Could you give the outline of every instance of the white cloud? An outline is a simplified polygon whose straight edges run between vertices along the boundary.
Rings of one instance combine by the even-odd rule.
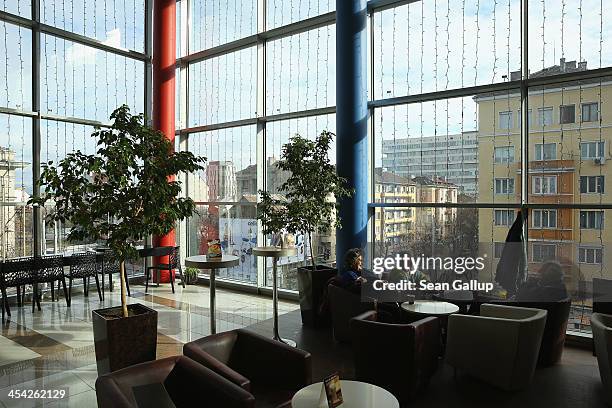
[[[66,62],[81,65],[86,64],[95,64],[96,58],[98,51],[97,49],[76,43],[75,43],[66,50]],[[120,29],[116,28],[107,33],[106,39],[102,43],[109,46],[120,48],[121,46],[121,33]]]

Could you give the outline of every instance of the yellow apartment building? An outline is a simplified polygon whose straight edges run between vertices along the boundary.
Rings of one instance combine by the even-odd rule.
[[[612,115],[612,82],[607,77],[605,81],[570,82],[529,91],[528,179],[527,202],[539,204],[596,204],[612,202],[608,184],[612,178],[612,164],[610,150],[612,143],[611,121]],[[528,222],[528,260],[530,273],[536,272],[544,260],[555,259],[563,264],[570,289],[591,284],[593,278],[611,278],[612,251],[604,249],[612,237],[612,213],[596,209],[564,209],[551,207],[530,210]],[[482,203],[511,204],[521,203],[521,176],[520,95],[518,91],[509,93],[484,95],[473,98],[478,106],[479,170],[478,201]],[[499,257],[507,233],[516,215],[516,209],[480,209],[479,214],[479,242],[491,243],[495,258]],[[558,65],[531,75],[533,77],[586,69],[586,63],[565,62],[563,58]]]

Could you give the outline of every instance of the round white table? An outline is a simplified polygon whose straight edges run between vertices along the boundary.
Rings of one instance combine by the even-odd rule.
[[[413,314],[425,316],[438,316],[436,317],[447,316],[459,312],[459,307],[453,304],[448,302],[429,300],[417,300],[413,303],[405,302],[400,306],[406,311]]]
[[[340,380],[342,396],[344,402],[338,407],[353,408],[399,408],[399,402],[390,392],[380,387],[359,381]],[[323,382],[318,382],[303,388],[294,395],[291,402],[293,408],[328,408],[327,399],[324,404],[320,404],[321,391],[323,386]]]
[[[216,334],[215,306],[215,276],[218,269],[224,268],[228,268],[239,265],[240,260],[237,256],[229,255],[224,255],[218,258],[208,258],[205,255],[189,256],[185,260],[185,267],[193,267],[201,270],[206,269],[210,270],[209,280],[210,284],[210,324],[211,334]]]
[[[256,256],[264,257],[264,272],[267,268],[266,262],[267,258],[272,258],[273,262],[273,280],[272,284],[273,298],[273,338],[276,340],[290,345],[296,347],[295,341],[288,339],[284,339],[279,335],[278,326],[278,298],[277,275],[277,263],[279,258],[289,256],[293,256],[297,255],[297,248],[265,247],[256,247],[252,249],[252,253]]]

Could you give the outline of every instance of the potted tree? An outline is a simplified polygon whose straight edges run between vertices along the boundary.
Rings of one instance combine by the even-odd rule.
[[[111,114],[112,125],[108,128],[96,128],[92,135],[97,141],[96,155],[87,155],[77,151],[69,154],[56,165],[49,161],[38,182],[44,189],[42,196],[30,200],[33,204],[43,206],[48,201],[53,203],[54,211],[47,215],[50,219],[73,224],[66,238],[71,241],[104,241],[120,264],[121,294],[121,306],[95,310],[92,314],[98,374],[102,374],[141,362],[156,359],[157,312],[141,304],[126,304],[125,261],[137,256],[136,243],[151,235],[165,235],[173,229],[176,222],[193,214],[196,206],[191,199],[179,197],[182,185],[172,177],[182,172],[188,173],[203,169],[204,158],[195,156],[189,152],[174,152],[172,144],[162,133],[145,125],[143,115],[132,115],[124,104]]]
[[[337,213],[337,200],[352,196],[353,191],[346,187],[346,180],[338,175],[334,166],[330,163],[329,152],[334,133],[324,130],[313,141],[297,135],[293,136],[288,143],[283,146],[280,160],[275,163],[276,167],[287,174],[288,178],[278,189],[283,198],[275,198],[270,192],[260,191],[261,200],[258,205],[260,209],[258,218],[263,221],[264,233],[274,233],[284,228],[289,233],[301,232],[306,234],[310,251],[310,266],[298,268],[298,287],[300,294],[300,306],[303,324],[318,326],[325,322],[318,312],[319,306],[326,282],[337,273],[337,270],[317,263],[317,256],[312,238],[315,233],[324,234],[336,228],[341,228],[341,221]]]

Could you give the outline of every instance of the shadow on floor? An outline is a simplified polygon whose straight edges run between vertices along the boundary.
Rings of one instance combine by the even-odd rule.
[[[553,367],[537,369],[532,385],[528,389],[517,392],[506,392],[495,388],[465,375],[459,374],[455,379],[452,368],[441,362],[439,369],[432,378],[429,388],[411,402],[404,406],[430,408],[448,407],[459,408],[463,407],[510,408],[540,408],[545,406],[574,408],[585,407],[606,407],[603,398],[603,387],[600,380],[596,359],[590,351],[573,348],[566,348],[561,362]],[[315,329],[301,325],[300,310],[279,316],[280,336],[295,340],[299,347],[310,352],[313,360],[313,381],[320,381],[332,372],[339,372],[342,379],[355,379],[351,345],[334,342],[330,329]],[[268,336],[272,336],[272,319],[247,327],[255,332]]]

